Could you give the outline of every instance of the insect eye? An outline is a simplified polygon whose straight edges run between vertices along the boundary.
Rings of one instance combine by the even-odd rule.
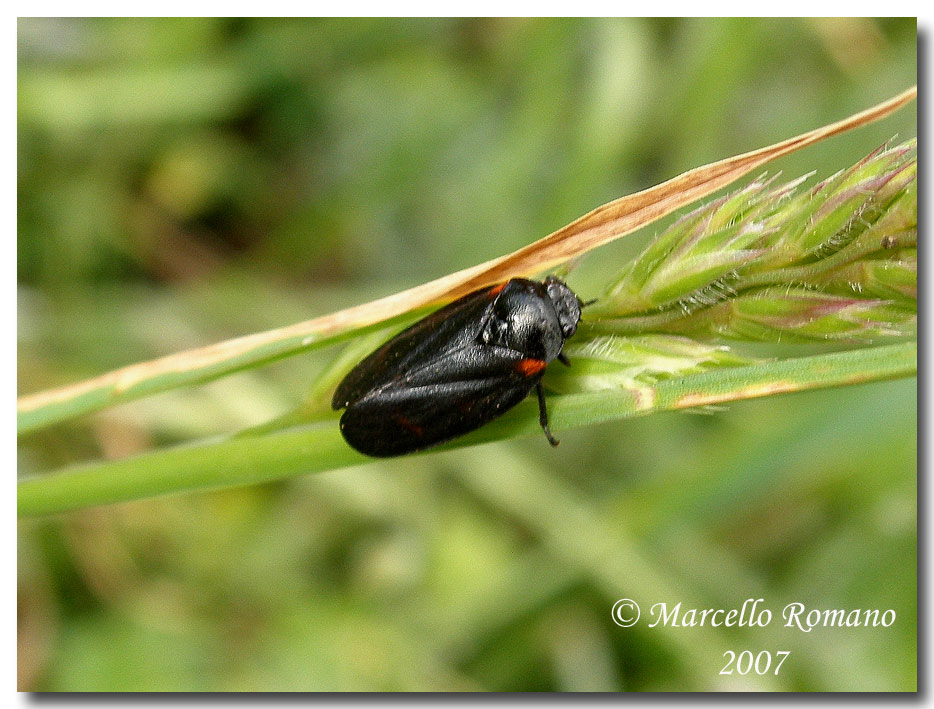
[[[562,328],[563,335],[567,338],[575,333],[581,314],[582,303],[576,295],[562,282],[556,279],[546,282],[546,286]]]

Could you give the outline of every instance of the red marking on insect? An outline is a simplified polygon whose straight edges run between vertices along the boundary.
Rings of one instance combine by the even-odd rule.
[[[401,415],[393,415],[393,420],[402,427],[412,432],[417,436],[421,437],[424,432],[423,427],[416,424],[406,417]]]
[[[490,298],[492,298],[499,294],[505,287],[508,283],[503,283],[498,285],[491,288],[488,294]]]
[[[517,371],[524,377],[530,377],[536,374],[546,367],[547,363],[546,361],[540,359],[530,358],[525,358],[517,362],[515,366]]]

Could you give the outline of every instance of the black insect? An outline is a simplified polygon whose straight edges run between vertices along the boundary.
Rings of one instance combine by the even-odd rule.
[[[552,446],[558,443],[549,431],[542,380],[546,366],[556,358],[568,365],[562,351],[565,340],[576,332],[583,304],[563,282],[553,276],[539,282],[519,278],[473,292],[431,314],[388,341],[352,369],[338,387],[331,403],[334,409],[346,408],[339,425],[347,443],[364,454],[380,457],[400,455],[428,448],[478,428],[523,401],[534,387],[538,395],[541,427]]]

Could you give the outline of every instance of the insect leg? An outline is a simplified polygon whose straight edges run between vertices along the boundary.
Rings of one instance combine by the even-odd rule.
[[[549,442],[553,446],[557,446],[560,442],[554,438],[549,429],[548,424],[547,413],[544,390],[540,381],[536,386],[536,390],[538,398],[539,408],[539,418],[540,424]]]
[[[563,365],[567,366],[571,366],[570,360],[567,357],[563,352],[562,352],[558,354],[557,358]]]

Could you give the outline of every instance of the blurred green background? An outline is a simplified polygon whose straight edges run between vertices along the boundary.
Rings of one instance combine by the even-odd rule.
[[[735,404],[712,415],[668,414],[563,432],[554,451],[539,437],[372,464],[263,486],[157,499],[19,523],[19,689],[24,690],[914,690],[916,686],[916,381],[905,380]],[[524,246],[603,202],[728,155],[753,149],[864,109],[916,83],[915,20],[466,20],[20,19],[18,26],[18,387],[21,394],[74,381],[140,360],[306,319],[408,287]],[[194,388],[169,392],[23,437],[18,446],[20,475],[239,430],[289,411],[338,349],[326,349]],[[916,135],[914,105],[889,119],[790,156],[769,168],[790,178],[816,169],[820,178],[849,165],[891,137]],[[766,629],[648,628],[645,619],[652,603],[731,609],[759,597],[776,617]],[[811,608],[893,608],[898,619],[890,628],[818,628],[807,634],[782,627],[781,609],[793,601]],[[588,300],[662,225],[590,254],[568,280]],[[778,676],[720,675],[726,651],[791,651]],[[624,630],[610,620],[614,601],[628,596],[641,603],[643,622]]]

